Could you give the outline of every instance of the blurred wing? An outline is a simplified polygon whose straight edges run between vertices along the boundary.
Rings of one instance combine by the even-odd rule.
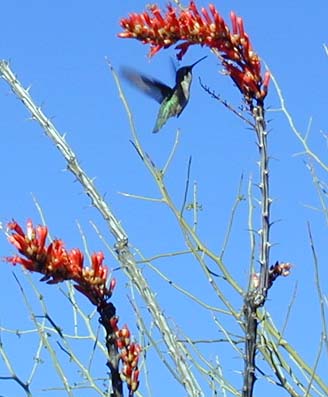
[[[121,69],[121,75],[134,86],[140,90],[147,95],[154,99],[161,104],[164,98],[168,97],[173,94],[173,89],[166,85],[160,81],[147,76],[143,75],[132,69],[125,67]]]

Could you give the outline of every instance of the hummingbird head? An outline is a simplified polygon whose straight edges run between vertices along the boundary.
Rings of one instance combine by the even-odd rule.
[[[192,74],[192,70],[194,66],[206,58],[208,57],[206,55],[195,62],[191,65],[182,67],[177,70],[176,75],[176,84],[180,84],[183,80],[187,78],[191,78]]]

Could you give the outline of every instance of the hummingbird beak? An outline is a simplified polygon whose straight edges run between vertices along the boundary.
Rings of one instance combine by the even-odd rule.
[[[205,56],[203,57],[195,62],[195,63],[192,64],[191,67],[192,68],[196,65],[203,60],[209,56]]]

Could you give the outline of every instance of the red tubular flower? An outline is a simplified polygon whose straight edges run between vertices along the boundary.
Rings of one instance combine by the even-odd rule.
[[[191,0],[188,8],[183,10],[175,9],[172,5],[168,5],[166,13],[162,13],[158,5],[150,5],[147,10],[141,14],[132,13],[126,18],[121,19],[120,24],[124,31],[117,35],[122,38],[134,38],[150,45],[150,58],[163,48],[167,48],[175,44],[178,51],[177,58],[181,59],[191,45],[197,44],[211,48],[218,54],[226,71],[232,78],[248,104],[252,104],[252,100],[263,101],[267,93],[269,79],[264,83],[261,74],[259,57],[252,49],[251,43],[244,27],[243,19],[231,11],[230,17],[232,25],[232,32],[213,4],[209,5],[210,14],[204,7],[199,12],[194,0]],[[179,40],[183,42],[178,44]]]
[[[47,254],[47,250],[45,247],[45,243],[48,231],[45,226],[38,226],[35,230],[31,220],[28,220],[26,234],[17,222],[13,221],[7,224],[7,229],[13,233],[8,237],[8,241],[13,244],[24,258],[17,256],[9,258],[6,258],[6,261],[16,264],[22,264],[27,270],[40,272],[40,270],[44,265]]]
[[[43,274],[41,281],[45,281],[49,284],[55,284],[67,280],[73,280],[75,283],[75,288],[89,298],[92,303],[97,306],[107,301],[111,296],[116,284],[114,278],[109,282],[109,286],[107,289],[107,282],[108,268],[103,264],[104,258],[103,253],[99,252],[92,255],[91,260],[91,267],[83,267],[84,258],[82,252],[78,249],[66,250],[63,241],[57,239],[51,242],[47,248],[46,241],[48,230],[46,226],[38,226],[35,228],[31,220],[28,220],[26,230],[26,234],[19,224],[13,221],[8,224],[8,229],[12,233],[8,238],[9,242],[13,244],[22,256],[17,255],[12,257],[5,258],[6,261],[14,264],[19,264],[29,271],[36,272]]]
[[[111,280],[109,284],[109,289],[107,286],[107,282],[108,268],[103,264],[104,256],[102,252],[97,252],[99,253],[94,253],[91,257],[91,267],[86,267],[82,268],[82,272],[80,280],[75,280],[78,284],[73,286],[80,292],[87,296],[92,303],[97,306],[101,306],[105,302],[111,297],[113,290],[116,284],[116,281]]]
[[[137,390],[139,385],[139,379],[138,381],[140,371],[137,369],[135,369],[132,374],[131,378],[131,382],[130,387],[131,391],[133,392]]]
[[[48,231],[45,226],[38,226],[36,229],[34,228],[31,220],[28,220],[27,225],[27,231],[25,235],[22,228],[14,221],[10,222],[7,226],[9,231],[16,232],[7,238],[19,251],[23,255],[35,256],[41,255],[45,253],[45,243]]]
[[[30,271],[34,271],[34,263],[33,261],[28,259],[22,258],[20,256],[17,255],[12,257],[7,257],[6,256],[5,261],[12,263],[13,265],[20,264],[26,269]]]
[[[116,345],[120,352],[120,358],[123,364],[122,366],[121,375],[122,380],[126,382],[128,386],[131,395],[136,391],[139,385],[139,380],[138,382],[139,374],[138,363],[142,349],[140,345],[131,341],[130,336],[130,332],[126,324],[120,329],[117,328],[116,332]],[[117,323],[115,323],[116,328]]]
[[[94,253],[91,257],[91,267],[83,267],[84,258],[82,252],[78,249],[66,250],[62,240],[55,240],[46,247],[47,228],[43,226],[33,227],[33,223],[29,219],[25,233],[19,224],[13,221],[8,224],[8,228],[12,233],[8,238],[22,256],[17,255],[5,258],[5,261],[12,263],[13,265],[20,264],[29,271],[41,273],[43,276],[41,280],[51,284],[59,283],[65,280],[73,280],[75,288],[89,299],[91,303],[95,305],[101,316],[100,320],[111,337],[111,343],[116,345],[122,365],[121,377],[127,383],[131,397],[138,387],[139,383],[138,379],[139,375],[138,363],[142,347],[131,341],[131,334],[126,324],[119,330],[115,306],[109,300],[116,285],[116,279],[107,280],[108,269],[104,262],[104,254],[100,252]],[[162,19],[158,15],[158,20]]]

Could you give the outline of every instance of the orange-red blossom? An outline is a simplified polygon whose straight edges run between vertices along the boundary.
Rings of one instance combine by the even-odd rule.
[[[139,375],[140,371],[138,365],[140,354],[142,349],[140,345],[132,341],[130,337],[131,335],[127,325],[125,325],[120,330],[117,325],[118,321],[118,317],[112,317],[110,321],[112,329],[115,333],[116,337],[116,345],[120,352],[120,358],[122,361],[122,369],[120,374],[123,381],[127,383],[129,390],[132,394],[136,391],[139,385]]]
[[[213,4],[208,5],[209,11],[205,8],[197,9],[195,2],[191,0],[189,6],[182,10],[174,8],[171,4],[167,5],[167,10],[165,15],[156,4],[149,5],[148,10],[141,13],[130,13],[128,17],[120,19],[120,25],[125,30],[117,35],[122,38],[134,38],[151,45],[150,57],[157,53],[160,49],[169,47],[182,40],[175,48],[179,50],[177,56],[180,60],[191,45],[198,44],[209,47],[218,52],[225,69],[249,103],[253,100],[263,101],[267,93],[270,77],[268,71],[262,79],[260,59],[257,54],[253,51],[249,37],[245,31],[242,18],[237,16],[233,11],[230,15],[232,28],[231,31]]]
[[[116,284],[115,279],[111,279],[107,284],[108,268],[103,264],[104,256],[102,252],[94,253],[91,257],[91,267],[83,267],[84,258],[82,252],[78,249],[66,250],[63,241],[56,239],[47,246],[46,242],[48,231],[47,226],[40,226],[34,227],[32,221],[28,220],[26,233],[17,222],[13,221],[8,224],[8,229],[12,234],[7,238],[17,249],[20,255],[5,258],[6,261],[15,265],[20,264],[29,271],[43,274],[42,281],[47,281],[48,284],[54,284],[66,280],[71,280],[75,282],[74,287],[88,298],[96,306],[104,321],[107,315],[111,315],[108,321],[110,326],[109,331],[114,333],[115,337],[114,343],[119,351],[119,357],[122,361],[121,378],[128,386],[131,397],[139,386],[139,374],[138,363],[141,351],[141,346],[130,339],[130,332],[126,325],[119,329],[118,324],[118,318],[115,314],[115,308],[108,300],[111,296]]]
[[[8,224],[8,229],[11,233],[8,239],[17,249],[20,255],[5,258],[6,261],[15,265],[20,264],[27,270],[40,273],[44,275],[41,280],[51,284],[59,283],[65,280],[73,280],[75,283],[74,287],[88,298],[94,305],[98,306],[110,298],[116,283],[115,279],[111,279],[107,287],[107,279],[108,271],[107,266],[103,264],[104,256],[102,252],[94,253],[91,257],[91,263],[89,267],[83,266],[84,258],[83,253],[78,249],[66,250],[62,240],[55,239],[47,246],[46,242],[48,231],[47,226],[40,226],[34,227],[30,219],[27,223],[27,229],[25,233],[18,223],[13,221]]]

